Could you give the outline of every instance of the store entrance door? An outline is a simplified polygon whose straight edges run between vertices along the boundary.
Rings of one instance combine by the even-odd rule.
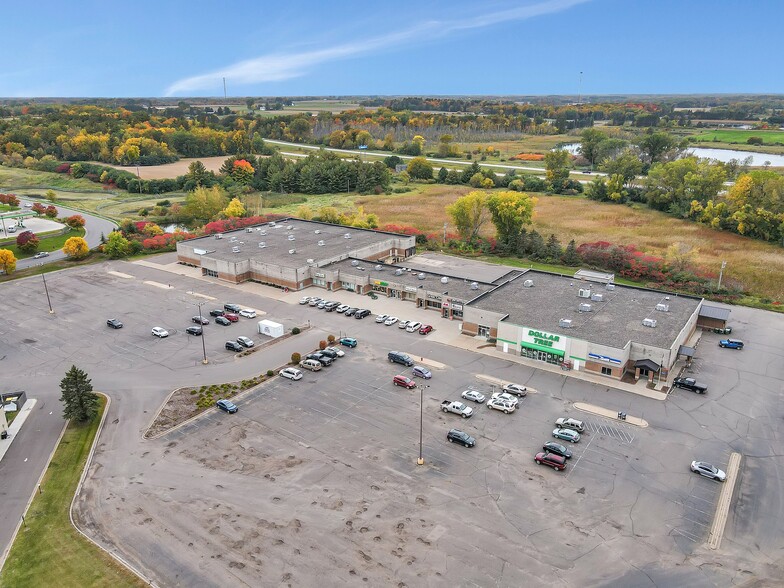
[[[485,338],[489,337],[490,331],[490,327],[481,325],[478,325],[478,330],[477,335],[481,337],[485,337]]]

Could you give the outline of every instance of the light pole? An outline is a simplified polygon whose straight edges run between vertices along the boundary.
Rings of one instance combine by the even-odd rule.
[[[726,267],[727,264],[726,261],[722,261],[721,265],[720,274],[718,280],[717,291],[720,291],[722,278],[723,276],[723,271]]]
[[[419,456],[417,461],[417,465],[424,465],[423,450],[423,393],[425,388],[429,388],[429,385],[424,385],[420,387],[420,429],[419,452]]]
[[[206,349],[204,329],[202,314],[201,309],[202,305],[207,302],[199,302],[197,304],[199,311],[200,327],[202,332],[201,336],[203,351],[203,359],[202,363],[207,364],[208,362],[206,354]]]
[[[45,278],[45,274],[43,270],[43,263],[38,264],[41,268],[41,273],[45,290],[46,295],[49,308],[49,312],[50,314],[54,314],[54,310],[53,310]]]

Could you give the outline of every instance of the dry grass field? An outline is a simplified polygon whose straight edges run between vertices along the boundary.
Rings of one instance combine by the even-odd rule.
[[[184,158],[172,163],[153,166],[138,166],[138,173],[140,178],[144,180],[175,178],[187,173],[189,165],[195,161],[201,161],[208,171],[218,172],[221,166],[229,156],[218,156],[214,157],[192,158]],[[137,173],[137,166],[125,166],[115,165],[99,162],[90,162],[95,164],[122,170],[135,174]]]
[[[750,292],[778,301],[784,301],[784,253],[780,247],[729,233],[717,231],[691,222],[675,219],[662,213],[646,209],[595,202],[581,198],[537,194],[537,203],[532,227],[546,236],[553,232],[564,245],[573,238],[578,244],[586,242],[603,241],[626,245],[633,244],[646,253],[663,257],[670,244],[681,243],[695,250],[694,262],[702,271],[718,275],[722,260],[727,262],[724,279],[741,285]],[[452,224],[444,208],[471,189],[459,186],[427,185],[417,187],[417,191],[407,194],[377,197],[362,197],[355,201],[367,211],[377,214],[382,222],[413,226],[426,232],[442,232],[444,222]],[[483,232],[487,235],[494,234],[494,227],[488,222]]]

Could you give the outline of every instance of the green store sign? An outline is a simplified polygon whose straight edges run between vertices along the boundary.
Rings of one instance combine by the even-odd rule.
[[[533,341],[537,348],[552,348],[554,343],[560,342],[560,336],[538,331],[534,330],[529,330],[528,335]]]

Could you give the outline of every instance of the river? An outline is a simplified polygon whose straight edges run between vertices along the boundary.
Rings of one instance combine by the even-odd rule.
[[[748,151],[744,151],[729,149],[725,149],[694,147],[689,147],[686,152],[700,158],[711,159],[726,162],[735,159],[741,162],[750,157],[752,158],[750,165],[757,167],[763,167],[768,161],[770,166],[779,167],[784,167],[784,155],[780,155]],[[581,143],[571,143],[560,147],[572,154],[577,154]]]

